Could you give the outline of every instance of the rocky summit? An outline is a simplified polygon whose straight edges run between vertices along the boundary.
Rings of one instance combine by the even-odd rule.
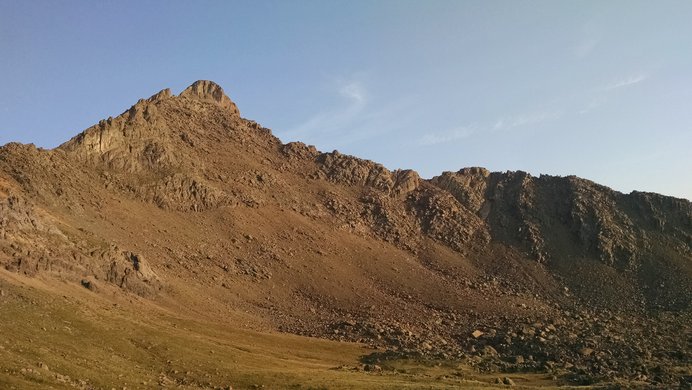
[[[210,81],[197,81],[177,96],[167,89],[140,101],[121,114],[101,121],[51,151],[11,142],[0,150],[0,388],[337,388],[479,388],[587,386],[598,388],[692,388],[692,204],[688,200],[641,192],[623,194],[579,177],[533,176],[524,172],[490,172],[483,168],[464,168],[424,180],[413,170],[392,170],[373,162],[295,142],[284,144],[258,123],[244,118],[220,86]]]

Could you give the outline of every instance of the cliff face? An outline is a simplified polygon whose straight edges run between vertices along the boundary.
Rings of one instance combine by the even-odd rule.
[[[299,143],[283,145],[268,130],[239,116],[239,110],[216,83],[199,80],[176,97],[167,89],[139,102],[117,117],[101,121],[51,152],[29,146],[9,145],[1,150],[6,180],[13,180],[16,188],[10,199],[36,198],[37,202],[78,211],[102,196],[126,196],[166,210],[196,212],[240,205],[259,207],[270,202],[308,210],[360,234],[370,234],[415,254],[425,250],[425,240],[438,243],[464,256],[482,252],[492,245],[503,245],[565,278],[565,283],[578,287],[580,283],[559,272],[573,264],[597,263],[632,278],[652,306],[689,307],[690,269],[692,234],[692,207],[689,201],[647,193],[622,194],[586,180],[573,177],[534,177],[523,172],[492,173],[482,168],[465,168],[457,172],[446,172],[426,182],[413,171],[391,171],[376,163],[334,152],[325,154]],[[321,188],[317,193],[308,193],[311,187]],[[297,199],[310,197],[316,204]],[[12,220],[9,205],[6,220]],[[597,277],[585,271],[584,278]]]
[[[54,150],[42,150],[29,145],[10,144],[0,148],[0,265],[13,272],[59,278],[95,289],[106,285],[153,299],[175,299],[202,308],[234,302],[283,330],[335,338],[332,327],[346,316],[395,323],[408,322],[411,329],[457,338],[464,319],[468,325],[503,312],[502,321],[524,321],[527,316],[560,316],[560,310],[611,310],[644,317],[663,311],[688,313],[692,302],[692,206],[690,201],[646,193],[622,194],[586,180],[573,177],[532,176],[523,172],[492,173],[482,168],[466,168],[425,180],[412,170],[391,171],[379,164],[334,152],[324,153],[301,143],[282,144],[268,129],[241,117],[235,104],[212,82],[199,80],[176,97],[167,89],[139,102],[117,117],[101,121]],[[437,342],[399,337],[399,344],[429,351],[463,349],[470,340]],[[372,337],[372,329],[366,326],[338,331],[341,337]],[[204,302],[196,295],[200,290],[213,297]]]
[[[452,193],[459,202],[477,213],[486,223],[494,240],[523,251],[526,255],[558,273],[573,288],[594,289],[590,283],[604,276],[595,270],[580,270],[575,274],[574,266],[597,262],[623,277],[640,286],[643,297],[651,306],[689,308],[691,283],[688,270],[692,257],[690,228],[692,224],[692,211],[687,200],[646,193],[623,194],[581,178],[543,176],[536,178],[522,172],[490,173],[480,168],[472,168],[453,173],[447,172],[431,180],[434,184]],[[591,297],[596,303],[606,301],[617,292],[603,292],[602,297]],[[621,288],[609,276],[601,282],[602,287]],[[667,284],[681,288],[672,294],[663,287]],[[613,305],[629,306],[632,301],[621,303],[614,301]]]

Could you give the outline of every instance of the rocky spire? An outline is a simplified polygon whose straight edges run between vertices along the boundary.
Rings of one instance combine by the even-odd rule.
[[[212,81],[204,80],[198,80],[182,92],[179,97],[211,101],[221,106],[222,107],[230,110],[237,115],[239,115],[239,111],[236,105],[226,95],[221,87]]]

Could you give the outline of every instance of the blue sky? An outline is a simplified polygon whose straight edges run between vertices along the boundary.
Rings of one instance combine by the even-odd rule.
[[[692,1],[408,1],[404,0],[330,1],[38,1],[0,0],[0,145],[13,140],[53,148],[100,119],[119,114],[140,99],[169,86],[176,94],[197,79],[216,80],[239,106],[242,116],[261,122],[285,142],[297,139],[329,152],[334,149],[380,162],[389,168],[413,168],[426,177],[468,166],[483,166],[495,171],[524,170],[534,174],[577,175],[625,192],[637,189],[692,199],[692,22]]]

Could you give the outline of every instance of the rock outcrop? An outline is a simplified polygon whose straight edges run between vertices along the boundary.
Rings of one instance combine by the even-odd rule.
[[[205,80],[199,80],[183,91],[178,97],[183,98],[197,99],[205,101],[210,101],[231,112],[235,115],[240,115],[238,108],[224,92],[222,88],[214,82]]]
[[[673,384],[679,376],[674,365],[689,360],[678,350],[688,330],[692,302],[692,204],[687,200],[640,192],[625,194],[577,177],[533,176],[524,172],[491,172],[482,168],[466,168],[425,180],[412,170],[391,170],[380,164],[335,152],[325,153],[299,142],[284,144],[258,123],[241,118],[235,104],[211,81],[197,81],[176,97],[167,89],[139,102],[118,116],[101,121],[52,151],[12,143],[0,148],[0,267],[27,276],[41,274],[86,287],[97,295],[106,286],[117,294],[136,294],[165,303],[186,299],[195,314],[225,313],[231,303],[285,331],[335,339],[366,342],[389,352],[371,358],[404,357],[471,358],[481,370],[541,370],[570,378],[588,374],[590,378],[642,378],[645,370],[628,368],[614,356],[621,353],[631,366],[661,365],[661,383]],[[644,336],[638,325],[661,323],[655,337]],[[661,329],[683,328],[677,337],[659,337]],[[630,347],[628,337],[640,337],[645,348]],[[561,358],[566,364],[554,369]]]

